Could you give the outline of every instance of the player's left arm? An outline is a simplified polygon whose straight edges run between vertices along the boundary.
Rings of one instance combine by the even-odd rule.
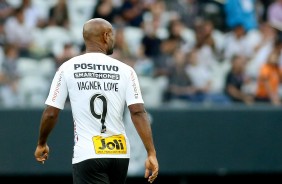
[[[152,132],[148,117],[143,104],[139,103],[140,104],[133,104],[128,106],[129,109],[131,114],[131,118],[134,125],[145,147],[147,151],[147,158],[145,164],[145,178],[148,178],[148,180],[151,184],[156,179],[159,171],[159,167],[157,159],[156,152],[153,141]]]
[[[152,133],[151,128],[147,114],[144,107],[144,102],[142,98],[140,87],[137,75],[133,69],[131,69],[129,78],[127,79],[126,102],[130,111],[132,121],[147,151],[147,158],[145,162],[145,178],[148,178],[148,182],[152,183],[157,177],[159,171],[159,167],[157,159],[156,152],[153,141]]]
[[[48,159],[49,149],[48,145],[47,144],[47,140],[49,135],[55,126],[57,122],[58,117],[60,112],[60,109],[51,106],[47,106],[44,111],[42,115],[39,133],[39,136],[37,146],[34,154],[37,161],[40,162],[44,164],[44,161]]]

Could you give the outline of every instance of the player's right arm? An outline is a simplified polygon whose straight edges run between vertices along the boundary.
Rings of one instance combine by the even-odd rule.
[[[37,146],[34,154],[35,158],[38,162],[44,163],[48,158],[49,150],[49,148],[47,144],[47,140],[49,135],[55,126],[56,125],[60,110],[64,108],[64,106],[67,96],[68,93],[66,81],[64,77],[64,73],[62,67],[60,67],[56,73],[52,82],[50,90],[48,97],[46,101],[47,106],[43,112],[40,124],[39,136]]]
[[[60,111],[60,109],[51,106],[47,106],[44,111],[42,115],[39,133],[39,136],[37,146],[34,155],[37,161],[43,163],[48,159],[49,149],[48,145],[47,144],[47,139],[50,133],[53,129],[54,128],[57,121],[58,116]]]

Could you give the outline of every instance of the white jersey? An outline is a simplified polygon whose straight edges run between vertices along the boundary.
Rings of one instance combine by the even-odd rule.
[[[123,113],[125,105],[129,106],[130,104],[143,103],[138,80],[135,71],[129,66],[102,53],[86,53],[86,54],[72,58],[61,66],[56,73],[52,83],[49,95],[46,101],[46,104],[63,110],[67,95],[69,95],[74,123],[74,142],[73,164],[92,158],[130,158],[130,147],[128,139],[126,136],[123,121]]]

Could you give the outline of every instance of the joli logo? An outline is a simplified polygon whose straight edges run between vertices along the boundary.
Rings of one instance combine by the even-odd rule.
[[[92,139],[93,141],[96,154],[126,154],[127,150],[126,148],[126,144],[125,137],[122,135],[114,135],[116,136],[104,137],[98,136],[94,136]]]
[[[112,150],[116,149],[119,150],[123,150],[124,148],[124,147],[121,140],[114,139],[113,142],[108,142],[107,144],[105,139],[101,139],[101,141],[102,147],[99,147],[99,149],[103,150],[107,149]]]

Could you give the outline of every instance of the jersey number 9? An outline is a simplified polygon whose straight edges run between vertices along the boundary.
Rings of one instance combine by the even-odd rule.
[[[90,100],[90,106],[91,114],[96,118],[100,120],[102,125],[101,133],[105,133],[106,131],[105,120],[107,113],[107,101],[106,97],[101,94],[95,94],[95,96],[94,94]],[[103,105],[103,108],[101,114],[98,114],[95,110],[95,101],[98,100],[98,99],[102,101]]]

